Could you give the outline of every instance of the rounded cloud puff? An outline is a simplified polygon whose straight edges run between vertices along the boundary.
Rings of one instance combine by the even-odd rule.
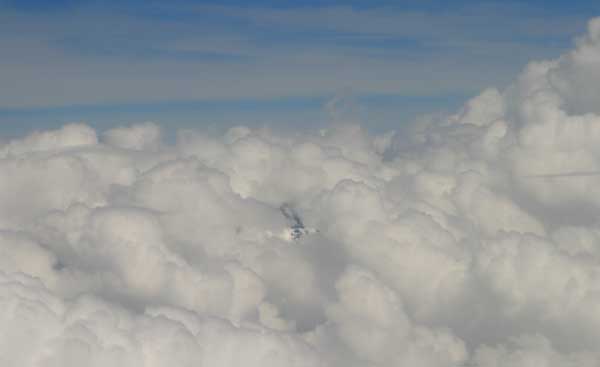
[[[574,50],[555,60],[531,63],[506,90],[488,89],[466,103],[458,113],[398,132],[374,136],[355,124],[337,122],[324,131],[287,134],[237,127],[221,135],[199,131],[179,131],[175,142],[163,141],[160,126],[148,123],[99,132],[81,123],[50,131],[38,131],[0,146],[0,366],[401,366],[454,367],[599,366],[600,323],[600,111],[596,102],[600,93],[600,20],[591,20],[588,33],[578,40]]]

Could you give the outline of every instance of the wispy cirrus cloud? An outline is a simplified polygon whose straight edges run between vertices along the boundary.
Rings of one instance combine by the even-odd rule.
[[[191,6],[184,4],[149,3],[145,7],[84,5],[72,6],[52,12],[29,12],[4,6],[0,15],[0,48],[8,50],[0,61],[0,78],[7,87],[0,90],[0,109],[92,104],[109,104],[188,100],[233,99],[268,99],[286,97],[315,97],[331,95],[341,88],[350,87],[358,94],[424,96],[474,93],[484,85],[506,83],[509,77],[530,58],[554,55],[568,45],[569,35],[583,28],[584,19],[573,15],[552,14],[541,17],[509,7],[461,7],[436,13],[383,6],[366,9],[340,6],[292,7]]]

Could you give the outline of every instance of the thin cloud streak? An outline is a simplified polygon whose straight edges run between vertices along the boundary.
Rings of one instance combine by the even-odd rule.
[[[572,172],[559,173],[549,174],[537,174],[522,176],[520,177],[531,178],[562,178],[577,177],[596,176],[600,175],[600,171],[576,171]]]
[[[34,14],[7,9],[2,12],[0,26],[0,48],[8,50],[0,61],[0,78],[11,87],[0,90],[0,108],[46,107],[79,104],[132,103],[165,101],[255,98],[310,97],[330,96],[340,89],[351,87],[356,93],[417,96],[473,94],[483,86],[504,84],[530,58],[548,57],[568,46],[563,33],[546,32],[543,41],[530,29],[517,26],[533,20],[525,16],[500,17],[483,9],[474,17],[457,13],[440,14],[408,13],[395,9],[356,10],[344,7],[278,10],[209,6],[189,9],[181,6],[152,4],[136,13],[127,10],[127,6],[102,8],[86,5],[49,14]],[[568,16],[554,15],[546,21],[549,28],[575,31],[581,21]],[[472,22],[468,19],[486,19],[486,28],[479,21]],[[517,33],[506,35],[505,29],[519,29]],[[161,10],[171,16],[156,17]],[[506,62],[506,55],[512,55],[512,62]],[[445,40],[453,34],[451,43]]]

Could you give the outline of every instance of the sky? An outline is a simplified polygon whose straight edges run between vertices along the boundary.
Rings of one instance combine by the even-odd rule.
[[[465,2],[344,3],[226,2],[217,4],[181,2],[14,2],[1,2],[0,29],[0,367],[388,367],[599,367],[600,363],[600,18],[593,3],[526,2],[479,3]]]
[[[153,121],[166,126],[209,126],[220,129],[239,124],[297,129],[303,126],[321,126],[331,117],[324,106],[338,96],[351,96],[367,126],[374,131],[390,130],[421,115],[455,110],[464,101],[490,86],[505,87],[511,79],[529,60],[555,57],[572,46],[574,37],[583,32],[590,13],[600,11],[600,5],[593,1],[428,1],[148,1],[6,1],[0,1],[0,121],[2,134],[14,136],[42,126],[57,127],[67,122],[84,122],[103,128],[134,122]]]

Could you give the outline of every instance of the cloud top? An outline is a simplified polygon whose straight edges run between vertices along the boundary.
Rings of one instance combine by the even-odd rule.
[[[98,132],[84,124],[74,124],[8,141],[0,146],[0,360],[1,366],[386,366],[401,365],[439,367],[597,366],[600,362],[596,341],[600,338],[600,174],[600,112],[594,102],[600,94],[600,20],[594,19],[574,50],[554,60],[531,63],[506,90],[486,89],[451,116],[421,121],[411,129],[373,137],[354,122],[337,122],[324,131],[287,134],[237,127],[219,135],[198,131],[180,131],[176,143],[165,143],[159,126],[148,123]]]

